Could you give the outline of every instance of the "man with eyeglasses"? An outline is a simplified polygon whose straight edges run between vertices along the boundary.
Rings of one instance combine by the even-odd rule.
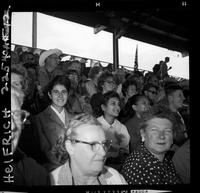
[[[32,158],[28,157],[18,148],[18,144],[23,126],[29,113],[26,111],[21,109],[21,107],[23,103],[24,93],[18,88],[12,85],[11,86],[11,133],[12,131],[11,138],[12,142],[11,146],[13,154],[13,158],[14,162],[13,161],[14,185],[36,186],[39,185],[49,185],[49,177],[47,171],[40,165],[34,160]]]
[[[51,172],[51,181],[53,185],[106,185],[127,184],[123,177],[119,172],[114,169],[110,167],[104,166],[105,161],[107,152],[111,145],[111,141],[106,140],[104,132],[100,124],[93,116],[84,114],[79,114],[71,120],[68,126],[63,143],[61,143],[61,147],[56,150],[61,153],[61,149],[66,149],[69,155],[68,161],[63,165],[57,168]],[[63,155],[58,153],[58,157]]]
[[[152,83],[146,83],[148,84],[144,85],[142,93],[149,99],[150,103],[151,106],[155,104],[158,92],[158,88],[159,90],[158,86]]]

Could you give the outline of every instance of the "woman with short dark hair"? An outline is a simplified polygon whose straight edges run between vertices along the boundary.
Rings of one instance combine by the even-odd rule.
[[[96,119],[102,124],[102,125],[106,135],[107,139],[109,139],[113,141],[112,146],[107,155],[108,158],[106,164],[107,164],[116,169],[119,170],[124,159],[127,154],[129,154],[129,146],[130,136],[125,125],[118,121],[117,118],[119,114],[120,110],[120,97],[118,93],[113,91],[109,91],[104,94],[103,93],[103,98],[101,106],[103,113],[104,114]]]
[[[128,100],[126,108],[124,108],[128,111],[126,111],[127,115],[127,121],[124,123],[126,126],[130,135],[130,152],[131,152],[138,148],[138,147],[141,142],[140,129],[140,125],[143,121],[143,113],[149,110],[150,106],[148,98],[146,96],[139,94],[137,94],[133,96]]]
[[[63,163],[60,160],[56,158],[52,151],[56,143],[59,139],[64,137],[64,134],[70,119],[71,119],[73,115],[66,111],[65,107],[64,107],[68,99],[69,92],[71,87],[70,84],[70,80],[65,76],[57,76],[49,83],[48,88],[48,95],[50,100],[50,104],[49,105],[44,111],[37,115],[36,115],[34,123],[38,133],[39,141],[40,145],[40,149],[43,155],[43,160],[42,158],[41,163],[50,171]]]

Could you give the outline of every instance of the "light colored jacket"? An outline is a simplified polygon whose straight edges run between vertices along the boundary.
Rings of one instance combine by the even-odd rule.
[[[51,184],[54,185],[73,185],[72,178],[72,174],[69,166],[69,162],[67,161],[65,164],[50,172]],[[124,178],[118,171],[113,168],[105,166],[104,167],[100,175],[99,176],[99,180],[102,186],[103,185],[126,185],[127,183]]]

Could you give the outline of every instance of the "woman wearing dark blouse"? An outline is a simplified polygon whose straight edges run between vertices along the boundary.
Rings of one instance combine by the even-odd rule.
[[[123,164],[121,172],[128,184],[144,184],[149,185],[156,184],[160,185],[165,184],[180,184],[181,182],[180,178],[176,172],[172,161],[168,158],[166,156],[167,151],[169,150],[173,142],[173,125],[174,119],[170,112],[162,107],[156,106],[158,107],[153,107],[150,111],[145,113],[144,118],[144,122],[142,123],[140,133],[141,133],[142,141],[140,149],[136,150],[132,153],[128,157]]]
[[[142,114],[147,111],[149,110],[150,106],[148,98],[146,96],[139,94],[137,94],[133,96],[128,100],[129,108],[132,108],[133,113],[132,114],[128,120],[124,123],[127,128],[130,135],[130,152],[135,151],[133,150],[137,149],[141,142],[140,130],[140,126],[143,120],[142,118]]]

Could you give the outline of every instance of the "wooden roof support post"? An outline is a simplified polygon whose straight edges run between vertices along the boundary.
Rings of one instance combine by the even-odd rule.
[[[37,48],[37,12],[33,12],[32,23],[32,46],[33,48]]]
[[[113,36],[113,67],[115,71],[119,66],[119,57],[118,50],[119,52],[118,47],[118,38],[116,37],[117,33],[117,29],[115,28],[114,27]]]

